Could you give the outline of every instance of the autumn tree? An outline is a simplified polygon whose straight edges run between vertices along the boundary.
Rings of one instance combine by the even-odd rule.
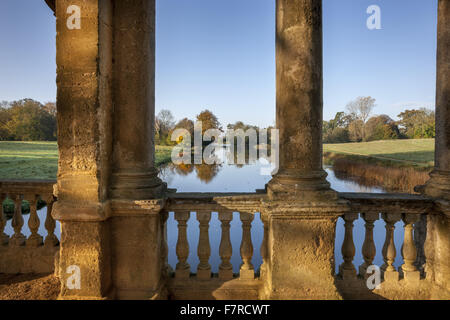
[[[366,141],[397,139],[401,137],[400,132],[395,121],[386,115],[381,115],[379,116],[373,117],[368,120],[366,124]]]
[[[222,130],[220,123],[218,119],[212,112],[208,110],[204,110],[204,111],[197,115],[196,120],[202,122],[202,136],[207,130],[214,129]]]

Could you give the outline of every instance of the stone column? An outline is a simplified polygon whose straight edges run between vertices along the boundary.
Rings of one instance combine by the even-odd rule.
[[[322,67],[322,0],[277,0],[276,52],[277,56],[277,125],[280,137],[280,167],[278,172],[269,183],[267,188],[268,200],[263,204],[262,213],[266,218],[268,227],[267,256],[261,297],[272,299],[341,299],[334,285],[334,255],[335,229],[337,218],[349,210],[348,206],[338,200],[336,192],[331,189],[322,166],[322,114],[323,110]]]
[[[439,0],[438,9],[437,51],[437,64],[436,103],[436,126],[435,169],[431,174],[431,178],[425,186],[425,193],[430,196],[450,200],[450,78],[450,2],[445,0]]]
[[[155,0],[123,0],[114,2],[114,76],[113,89],[114,99],[114,118],[113,183],[112,194],[113,198],[140,199],[161,198],[163,190],[163,184],[157,176],[154,159],[155,155],[154,137],[155,111]]]
[[[322,167],[322,137],[323,103],[322,46],[322,0],[277,0],[276,51],[277,71],[276,100],[277,128],[279,132],[280,162],[279,171],[269,183],[268,188],[269,196],[273,198],[294,198],[298,200],[336,200],[336,193],[330,190],[330,185],[326,180],[326,173]]]
[[[436,111],[436,131],[435,168],[431,174],[431,178],[425,186],[424,193],[429,196],[436,198],[436,214],[429,214],[427,218],[427,238],[425,242],[425,260],[426,258],[425,270],[427,278],[433,280],[439,285],[449,290],[450,276],[450,262],[449,258],[450,236],[450,136],[450,1],[446,0],[439,0],[438,5],[437,55]]]
[[[109,208],[107,198],[109,178],[109,155],[111,151],[111,121],[110,116],[112,112],[111,87],[112,65],[112,43],[111,39],[112,11],[110,0],[58,0],[56,4],[57,30],[57,88],[59,164],[56,192],[58,200],[53,207],[53,217],[61,222],[62,227],[59,270],[61,279],[60,299],[103,299],[112,296],[110,239]],[[80,29],[75,25],[78,13],[80,14]]]
[[[116,297],[120,299],[143,299],[160,298],[163,290],[163,277],[165,264],[161,263],[163,235],[161,226],[164,222],[162,210],[165,186],[158,177],[154,162],[155,152],[154,138],[155,110],[155,0],[113,0],[114,7],[113,22],[113,51],[114,69],[113,90],[114,107],[113,124],[114,128],[112,182],[111,194],[112,206],[113,279],[116,291]]]

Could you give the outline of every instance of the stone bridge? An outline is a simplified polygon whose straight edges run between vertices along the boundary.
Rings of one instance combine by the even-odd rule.
[[[249,194],[217,193],[177,193],[167,189],[166,184],[158,178],[154,162],[155,58],[155,0],[56,0],[46,0],[57,18],[57,91],[59,166],[57,182],[34,183],[7,181],[0,182],[0,195],[14,199],[16,207],[13,218],[14,236],[2,236],[0,273],[55,271],[61,280],[60,299],[357,299],[450,299],[450,0],[439,0],[437,63],[436,121],[436,164],[428,183],[418,188],[422,195],[339,193],[331,189],[322,166],[323,73],[322,68],[322,0],[276,0],[276,91],[277,127],[280,133],[280,169],[264,190]],[[367,270],[373,263],[376,252],[373,236],[374,222],[381,219],[386,222],[386,236],[382,254],[384,260],[381,289],[371,291],[366,287]],[[218,212],[221,224],[220,265],[218,274],[212,274],[210,262],[211,248],[208,233],[212,212]],[[264,239],[261,248],[262,266],[256,270],[251,261],[255,249],[252,240],[252,220],[259,211],[264,223]],[[166,224],[168,212],[174,212],[178,227],[176,251],[178,262],[174,271],[169,267]],[[352,223],[360,216],[365,220],[365,238],[362,248],[364,264],[354,266],[355,246]],[[343,262],[336,275],[334,256],[336,222],[340,216],[345,220],[345,238],[342,247]],[[45,222],[49,235],[44,239],[38,234],[39,220],[36,213],[36,199],[44,199],[51,208]],[[243,234],[240,248],[233,248],[230,239],[230,224],[234,212],[239,212]],[[189,248],[186,225],[194,211],[199,222],[198,248]],[[81,29],[67,29],[67,9],[71,4],[81,7]],[[23,199],[30,200],[31,213],[28,224],[32,236],[27,238],[21,233],[24,223],[20,207]],[[68,281],[68,268],[74,265],[80,267],[81,287],[74,290]],[[403,248],[395,248],[393,237],[396,221],[404,221]],[[239,274],[234,274],[230,260],[232,251],[240,251],[242,262]],[[200,262],[194,275],[187,261],[189,252],[196,249]],[[55,219],[62,223],[60,244],[54,236]],[[405,263],[398,269],[392,264],[400,252]],[[4,217],[0,226],[6,226]]]

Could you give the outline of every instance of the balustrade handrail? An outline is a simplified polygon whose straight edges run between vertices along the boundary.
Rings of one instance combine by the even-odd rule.
[[[56,182],[55,180],[0,180],[0,194],[7,194],[11,193],[18,194],[16,193],[25,194],[38,194],[53,195],[53,187]]]

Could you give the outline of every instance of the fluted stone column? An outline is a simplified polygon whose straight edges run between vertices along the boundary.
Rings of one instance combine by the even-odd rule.
[[[268,200],[263,205],[262,212],[266,218],[268,227],[267,250],[267,258],[261,297],[273,299],[341,299],[334,285],[334,253],[335,229],[337,218],[348,211],[348,206],[338,200],[336,192],[331,189],[322,166],[322,115],[323,111],[322,64],[322,0],[277,0],[276,54],[277,58],[277,125],[280,134],[280,169],[267,186]]]
[[[438,5],[437,55],[436,111],[436,133],[435,168],[431,174],[431,178],[425,186],[424,190],[426,195],[436,198],[436,214],[431,214],[427,216],[427,238],[425,242],[425,257],[426,261],[425,270],[427,278],[433,280],[438,284],[450,291],[450,186],[450,1],[446,0],[439,0]]]
[[[103,299],[112,296],[110,236],[110,212],[108,203],[109,161],[112,143],[111,124],[112,102],[111,98],[112,54],[111,30],[112,20],[112,9],[111,2],[107,0],[58,0],[56,4],[57,30],[57,88],[59,166],[56,193],[58,200],[53,207],[53,217],[61,222],[61,243],[59,265],[61,284],[60,299]],[[80,28],[69,28],[67,23],[71,16],[67,11],[70,6],[78,6],[81,17]],[[79,288],[76,280],[79,275]]]
[[[164,254],[161,244],[164,240],[161,225],[165,222],[162,210],[165,186],[159,178],[155,165],[154,125],[155,117],[155,0],[113,0],[114,7],[113,20],[113,73],[113,97],[114,101],[113,130],[112,185],[111,189],[112,207],[113,279],[118,299],[148,299],[161,297],[163,269],[165,265],[160,258]]]

